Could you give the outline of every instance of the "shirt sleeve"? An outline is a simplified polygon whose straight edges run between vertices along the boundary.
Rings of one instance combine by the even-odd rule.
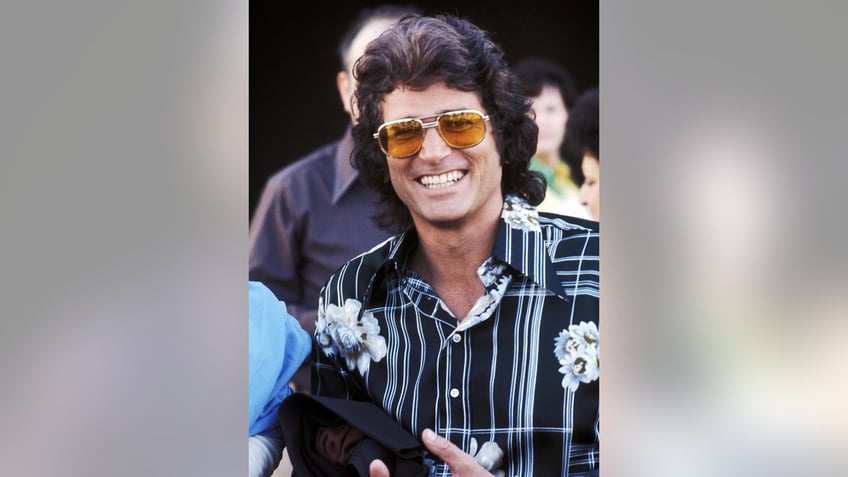
[[[348,370],[344,359],[337,354],[328,354],[317,342],[312,351],[311,374],[312,393],[316,395],[359,400],[367,400],[367,395],[364,391],[362,384],[358,382],[356,376]]]
[[[249,351],[248,355],[249,375],[249,435],[265,432],[276,426],[278,406],[292,391],[288,383],[295,372],[308,356],[311,349],[312,338],[287,311],[285,303],[277,299],[270,289],[261,283],[249,281]]]
[[[316,395],[322,396],[344,398],[352,398],[349,386],[349,382],[351,378],[348,372],[343,367],[342,360],[337,356],[330,356],[323,351],[320,346],[313,347],[312,356],[311,373],[312,393]]]
[[[316,330],[313,339],[314,345],[312,349],[311,372],[312,393],[316,395],[359,400],[368,400],[368,396],[361,378],[355,370],[351,371],[345,363],[345,359],[340,354],[336,346],[324,341],[331,338],[322,335],[321,330],[328,328],[327,318],[319,313],[316,322]],[[319,307],[333,301],[335,286],[326,286],[322,291]],[[338,278],[334,276],[328,283],[332,283]]]
[[[261,435],[257,435],[248,437],[249,463],[249,477],[268,477],[272,475],[279,465],[282,458],[282,453],[284,444],[282,439],[268,437]]]
[[[302,281],[298,274],[302,260],[301,247],[297,236],[299,218],[292,208],[286,195],[282,176],[277,175],[268,180],[264,188],[250,224],[249,235],[249,280],[263,282],[280,300],[287,301],[288,312],[299,318],[302,309],[314,310],[316,305],[311,298],[306,304],[303,294]]]

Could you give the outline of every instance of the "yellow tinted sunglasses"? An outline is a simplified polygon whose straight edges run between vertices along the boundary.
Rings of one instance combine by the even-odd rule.
[[[475,110],[461,110],[443,113],[439,115],[395,120],[382,124],[373,135],[378,141],[383,152],[389,156],[396,158],[408,158],[419,152],[423,144],[426,129],[435,127],[442,138],[450,147],[459,149],[471,147],[480,143],[484,139],[486,130],[484,122],[489,120],[489,116]],[[430,122],[424,122],[423,119],[435,118]]]

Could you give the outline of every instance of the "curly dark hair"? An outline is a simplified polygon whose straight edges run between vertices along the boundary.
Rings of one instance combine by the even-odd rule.
[[[596,87],[586,91],[578,97],[575,105],[570,112],[567,122],[567,135],[572,136],[574,142],[580,149],[582,153],[589,153],[599,161],[600,160],[599,149],[599,89]]]
[[[518,195],[537,206],[544,198],[546,184],[542,175],[527,168],[536,147],[538,129],[530,114],[531,102],[521,91],[518,81],[505,62],[501,48],[490,39],[487,33],[468,21],[451,15],[422,16],[408,15],[368,45],[365,53],[356,63],[354,73],[357,83],[355,99],[360,115],[353,131],[355,145],[351,160],[363,181],[378,192],[378,211],[374,218],[376,225],[393,232],[402,231],[412,224],[411,214],[397,195],[389,179],[387,160],[394,160],[383,153],[372,135],[383,122],[383,101],[386,95],[400,87],[421,91],[434,84],[444,82],[448,87],[479,94],[488,115],[503,169],[501,188],[504,195]]]

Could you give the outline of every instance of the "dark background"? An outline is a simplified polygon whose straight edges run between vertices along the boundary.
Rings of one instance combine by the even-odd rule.
[[[278,2],[251,2],[249,16],[250,159],[249,186],[251,217],[266,179],[278,169],[342,134],[349,120],[341,105],[335,84],[335,76],[339,68],[336,50],[341,36],[360,8],[384,2],[341,2],[335,0],[298,2],[296,7]],[[525,56],[542,56],[556,61],[571,72],[580,91],[599,84],[599,31],[598,4],[594,2],[565,2],[517,1],[502,5],[489,1],[455,1],[395,2],[417,4],[426,14],[449,13],[467,18],[488,31],[503,48],[508,62],[513,63]]]

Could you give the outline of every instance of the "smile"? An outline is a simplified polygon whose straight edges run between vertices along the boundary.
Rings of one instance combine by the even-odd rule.
[[[431,189],[436,189],[450,186],[464,177],[465,173],[457,170],[454,170],[440,175],[424,176],[420,177],[418,181],[425,186]]]

